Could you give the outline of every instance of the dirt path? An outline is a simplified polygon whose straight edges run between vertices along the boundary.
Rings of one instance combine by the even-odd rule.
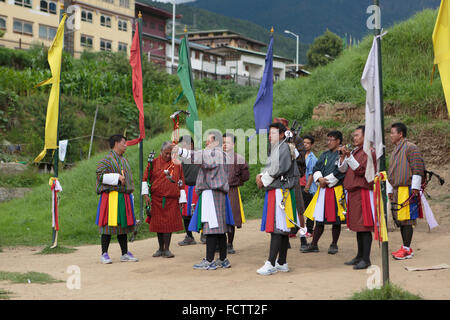
[[[291,239],[292,248],[288,252],[289,273],[280,273],[270,276],[258,276],[256,271],[264,262],[268,253],[269,235],[259,232],[259,220],[251,220],[246,223],[242,229],[237,232],[235,245],[237,253],[229,256],[233,268],[211,271],[193,270],[192,265],[201,260],[205,253],[205,246],[201,244],[185,247],[176,246],[176,242],[182,240],[183,234],[173,235],[172,252],[177,256],[173,259],[155,258],[150,257],[158,245],[155,238],[131,243],[130,250],[141,260],[136,263],[121,263],[117,260],[121,254],[117,243],[111,244],[110,253],[114,263],[110,265],[101,265],[99,261],[100,246],[81,246],[72,254],[36,256],[37,248],[5,248],[0,255],[0,270],[25,272],[32,271],[47,273],[64,282],[53,284],[11,284],[7,282],[0,282],[0,287],[13,293],[11,299],[201,299],[345,299],[366,286],[369,275],[366,270],[356,271],[342,263],[355,255],[355,233],[343,229],[339,243],[340,252],[333,256],[326,253],[331,239],[330,230],[327,228],[319,244],[321,252],[305,254],[299,252],[299,239]],[[400,261],[390,260],[390,280],[413,293],[419,294],[428,299],[450,299],[450,269],[434,271],[410,272],[405,270],[404,266],[417,267],[431,266],[444,263],[450,264],[450,234],[441,228],[430,233],[426,230],[425,222],[422,220],[414,236],[416,256],[412,260]],[[81,289],[69,290],[65,284],[69,276],[66,269],[72,265],[79,266],[81,273]],[[398,231],[389,233],[390,241],[390,251],[397,250],[400,245],[400,236]],[[381,266],[380,250],[375,242],[372,251],[372,264]],[[219,285],[222,289],[216,290]]]

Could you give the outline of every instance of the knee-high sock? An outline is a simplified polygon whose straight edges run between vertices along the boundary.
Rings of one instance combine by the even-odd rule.
[[[183,217],[183,221],[185,230],[187,235],[188,236],[192,238],[193,236],[192,232],[188,230],[189,225],[191,220],[191,217]]]
[[[231,231],[227,233],[228,243],[231,244],[232,244],[234,240],[235,230],[235,226],[232,226],[231,229]]]
[[[268,261],[270,261],[273,267],[274,265],[275,267],[275,262],[278,255],[280,251],[281,245],[281,235],[272,233],[271,235],[271,239],[269,253],[269,257]]]
[[[159,246],[159,250],[162,251],[164,250],[164,234],[162,233],[157,233],[158,242]]]
[[[362,235],[361,235],[363,246],[363,251],[362,258],[366,263],[371,264],[370,257],[371,248],[372,240],[372,233],[370,232],[361,232]]]
[[[338,240],[340,236],[341,230],[341,225],[339,224],[337,225],[333,225],[332,228],[332,244],[338,245],[337,244]]]
[[[116,236],[118,237],[117,238],[121,249],[122,255],[129,253],[128,252],[128,248],[127,244],[128,240],[127,238],[127,234],[120,234]]]
[[[317,224],[317,222],[313,232],[313,239],[310,245],[317,246],[319,240],[323,233],[324,229],[324,224]]]
[[[314,221],[308,218],[306,218],[306,222],[307,232],[312,234],[313,233],[314,225]]]
[[[106,234],[102,234],[101,236],[101,240],[102,254],[103,256],[103,254],[108,252],[108,250],[111,238],[111,235]]]
[[[219,253],[219,259],[222,260],[222,261],[226,259],[227,255],[227,239],[226,234],[220,234],[218,235]]]
[[[287,255],[289,244],[289,236],[282,235],[281,238],[281,244],[279,252],[278,261],[278,262],[280,265],[284,265],[285,264],[287,259]]]
[[[358,259],[362,259],[363,257],[363,241],[362,232],[356,232],[357,244],[357,253],[356,258]]]
[[[410,247],[412,239],[413,233],[413,226],[411,225],[406,225],[400,227],[403,243],[404,246],[406,247]]]
[[[208,262],[212,262],[214,259],[215,251],[218,240],[217,235],[213,234],[211,235],[205,235],[206,237],[206,258]]]
[[[171,240],[172,233],[163,233],[163,247],[165,251],[169,250],[169,248]]]

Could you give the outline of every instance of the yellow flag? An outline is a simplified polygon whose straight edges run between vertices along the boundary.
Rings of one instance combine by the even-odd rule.
[[[36,87],[44,85],[51,84],[52,86],[50,93],[47,110],[45,129],[45,144],[44,149],[36,158],[33,162],[39,162],[44,158],[48,149],[57,149],[57,135],[59,111],[60,77],[62,55],[64,36],[64,24],[67,17],[66,14],[64,14],[57,31],[56,35],[48,52],[48,61],[53,77],[36,85]]]
[[[442,0],[432,37],[434,49],[434,57],[435,55],[434,64],[438,64],[439,71],[449,115],[450,115],[450,34],[449,29],[450,13],[449,0]]]

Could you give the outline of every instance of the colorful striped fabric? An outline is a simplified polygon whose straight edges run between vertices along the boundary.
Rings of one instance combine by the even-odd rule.
[[[200,232],[202,229],[202,194],[200,194],[200,195],[197,202],[194,213],[192,217],[189,225],[188,228],[189,231]],[[234,221],[232,212],[231,205],[228,195],[226,195],[226,224],[229,225],[234,225]]]
[[[276,192],[282,192],[281,189],[273,189],[266,191],[261,224],[261,231],[266,231],[264,232],[270,233],[274,232],[275,228],[279,229],[282,224],[284,227],[284,222],[279,221],[276,225],[276,214],[277,206],[281,203],[276,201]],[[293,221],[298,225],[298,216],[296,206],[295,190],[291,189],[288,194],[287,197],[284,210],[280,209],[280,210],[284,211],[285,217],[286,229],[281,231],[287,231],[295,226],[289,219]]]
[[[121,193],[113,191],[109,193],[105,192],[101,194],[97,209],[96,224],[100,227],[108,226],[109,227],[119,227],[124,228],[129,227],[135,225],[136,219],[135,220],[133,198],[132,194]]]
[[[341,222],[345,221],[344,209],[339,201],[342,197],[344,192],[342,184],[331,188],[322,188],[319,186],[313,198],[308,206],[305,211],[304,216],[314,221],[332,223],[336,222],[336,217],[338,217]]]
[[[122,156],[120,156],[115,152],[112,149],[109,154],[104,158],[97,163],[96,171],[97,177],[96,182],[97,194],[101,194],[103,192],[116,191],[124,193],[132,193],[134,190],[134,186],[133,179],[130,167],[127,160]],[[125,184],[119,184],[114,186],[103,184],[103,175],[107,173],[117,173],[123,175],[125,178]]]
[[[411,187],[403,186],[398,187],[398,197],[397,201],[398,205],[397,205],[399,209],[397,215],[397,219],[400,221],[410,220],[414,220],[418,218],[423,218],[423,213],[421,201],[420,199],[410,199],[411,194]],[[405,203],[409,203],[405,206],[400,209],[401,204]]]
[[[424,173],[425,167],[423,158],[417,146],[405,139],[396,146],[391,156],[388,177],[390,183],[393,187],[406,186],[411,185],[411,181],[412,175],[418,175],[424,177]]]
[[[192,205],[196,205],[199,199],[199,197],[195,191],[195,186],[191,186],[185,185],[184,188],[185,192],[187,196],[187,202],[183,207],[182,212],[182,216],[189,217],[187,216],[192,216]]]

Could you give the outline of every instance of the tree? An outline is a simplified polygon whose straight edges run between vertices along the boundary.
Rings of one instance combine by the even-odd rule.
[[[338,56],[342,51],[342,46],[343,40],[338,36],[331,31],[327,30],[324,34],[316,38],[310,47],[307,53],[308,64],[313,67],[321,65],[325,65]]]

